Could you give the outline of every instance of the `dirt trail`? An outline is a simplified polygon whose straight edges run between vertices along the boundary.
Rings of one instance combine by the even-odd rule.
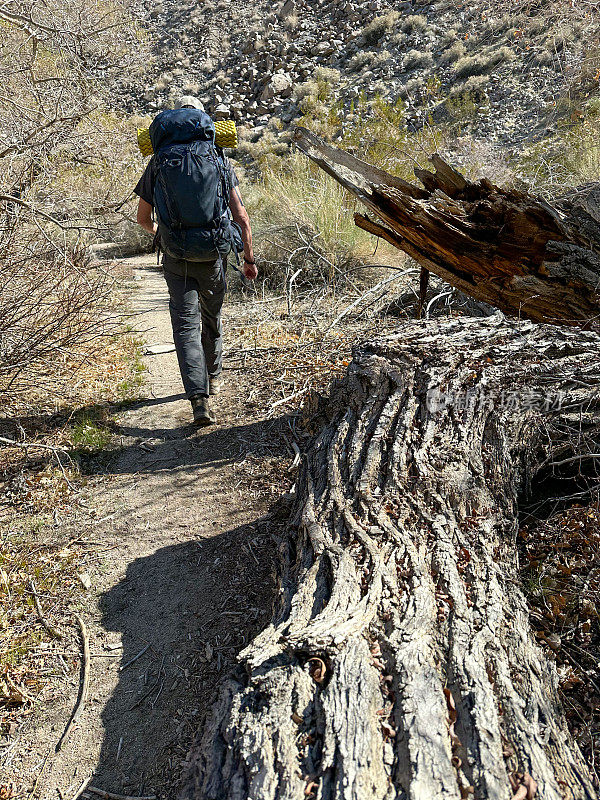
[[[82,611],[90,633],[92,675],[89,696],[81,721],[60,753],[53,751],[74,706],[78,688],[77,670],[63,698],[36,714],[35,726],[23,733],[11,764],[15,772],[38,780],[36,796],[43,800],[70,799],[85,778],[92,776],[91,785],[129,795],[152,794],[173,798],[182,760],[219,679],[230,668],[240,647],[270,618],[272,540],[268,523],[257,524],[266,511],[266,501],[247,495],[240,463],[249,455],[276,455],[283,438],[276,433],[281,421],[262,421],[245,407],[249,379],[241,372],[226,373],[224,393],[217,401],[218,425],[198,432],[190,424],[190,406],[182,394],[175,353],[148,356],[147,398],[120,415],[122,449],[105,476],[93,482],[84,500],[97,524],[74,532],[99,553],[88,606]],[[172,342],[164,280],[150,259],[134,260],[137,290],[133,299],[139,329],[149,344]],[[132,665],[123,667],[147,647]]]

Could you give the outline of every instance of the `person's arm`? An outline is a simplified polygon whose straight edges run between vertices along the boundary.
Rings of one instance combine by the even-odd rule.
[[[246,278],[253,280],[257,277],[258,273],[254,257],[252,243],[252,234],[249,217],[242,200],[238,187],[236,186],[231,189],[229,204],[234,221],[240,225],[244,250],[244,267],[243,272]]]
[[[151,234],[154,235],[158,228],[157,224],[152,219],[152,205],[140,197],[139,200],[137,214],[137,223],[143,228]]]

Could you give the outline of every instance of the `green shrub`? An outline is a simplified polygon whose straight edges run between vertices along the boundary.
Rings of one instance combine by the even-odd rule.
[[[600,116],[600,96],[596,96],[589,99],[585,105],[585,112],[590,120],[594,120]]]
[[[298,103],[303,114],[307,114],[314,113],[318,105],[331,99],[333,87],[340,83],[340,72],[334,69],[322,67],[318,67],[314,72],[312,78],[295,86],[293,92],[293,98]]]
[[[89,411],[83,411],[75,420],[69,437],[72,443],[77,449],[89,452],[104,450],[109,446],[112,438],[112,432],[106,421],[105,416],[100,411],[93,410]]]
[[[456,121],[464,121],[474,118],[482,105],[487,105],[489,101],[485,88],[489,82],[489,76],[472,76],[462,84],[454,88],[446,102],[446,107],[452,119]]]
[[[589,182],[597,181],[600,173],[600,117],[593,114],[586,115],[579,123],[566,125],[558,135],[547,138],[528,147],[518,157],[516,165],[518,175],[533,191],[550,197],[560,195],[570,188]]]

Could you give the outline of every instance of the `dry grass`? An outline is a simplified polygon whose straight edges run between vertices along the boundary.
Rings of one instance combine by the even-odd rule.
[[[457,78],[464,78],[475,75],[480,75],[491,71],[504,62],[514,59],[514,53],[509,46],[503,46],[498,48],[490,48],[471,56],[466,56],[457,60],[452,68]]]
[[[344,291],[350,286],[348,272],[352,271],[354,284],[360,277],[356,271],[374,249],[375,241],[354,225],[353,214],[357,207],[355,200],[335,181],[327,177],[300,154],[292,154],[283,159],[267,159],[263,164],[261,181],[244,191],[255,231],[256,250],[262,266],[263,281],[265,286],[276,291],[281,290],[295,273],[294,283],[301,287],[311,287],[318,291]],[[389,254],[393,249],[385,245],[380,252]]]
[[[558,134],[544,139],[524,149],[517,159],[515,167],[517,175],[532,191],[551,198],[561,194],[576,186],[589,182],[597,181],[600,173],[600,104],[595,97],[584,110],[582,118],[576,118],[574,122],[563,126]]]

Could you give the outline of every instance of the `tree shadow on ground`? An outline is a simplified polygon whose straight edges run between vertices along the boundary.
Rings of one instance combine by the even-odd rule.
[[[182,764],[219,681],[233,666],[237,653],[269,622],[274,591],[272,572],[274,545],[271,533],[273,523],[264,518],[209,539],[195,540],[160,549],[149,556],[135,560],[128,566],[125,578],[102,596],[100,605],[106,630],[120,633],[123,646],[119,682],[103,712],[104,736],[98,765],[90,783],[110,791],[139,796],[153,793],[173,799]],[[142,650],[143,654],[126,667]]]

